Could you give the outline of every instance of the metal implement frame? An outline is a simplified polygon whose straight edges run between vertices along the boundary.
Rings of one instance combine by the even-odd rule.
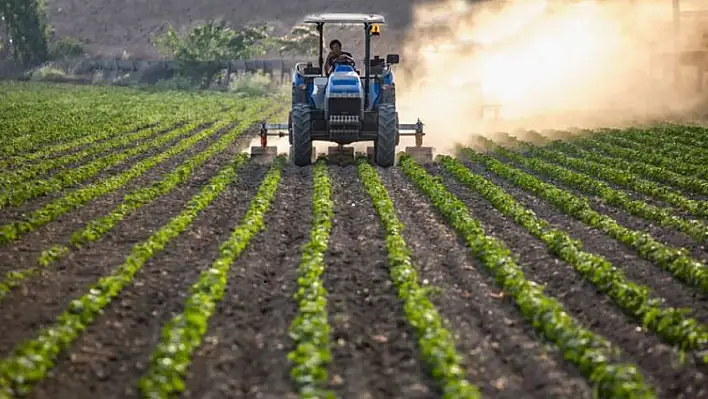
[[[261,147],[265,148],[268,144],[268,136],[272,136],[283,137],[289,134],[290,126],[289,124],[277,123],[270,124],[265,121],[262,121],[259,133]],[[423,138],[425,135],[423,122],[419,119],[417,119],[416,123],[408,124],[398,124],[399,136],[415,136],[415,147],[421,147],[423,143]],[[270,130],[274,130],[278,132],[271,133]]]
[[[283,137],[289,133],[290,128],[289,124],[268,124],[264,121],[262,121],[260,130],[259,134],[261,147],[265,148],[268,144],[267,137],[270,136],[274,136]],[[277,133],[268,133],[268,129],[281,130]],[[286,132],[282,132],[282,128],[286,130]]]
[[[412,124],[398,124],[399,134],[401,136],[415,136],[415,147],[421,147],[423,143],[423,136],[425,136],[424,125],[420,119],[418,118],[416,123]],[[406,133],[401,132],[402,130],[407,131]]]

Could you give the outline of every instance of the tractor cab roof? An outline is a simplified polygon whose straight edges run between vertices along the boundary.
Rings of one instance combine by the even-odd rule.
[[[366,23],[377,24],[386,24],[385,18],[381,15],[377,14],[351,13],[320,13],[318,14],[311,14],[306,16],[303,22],[306,23],[325,23],[348,24],[362,24]]]

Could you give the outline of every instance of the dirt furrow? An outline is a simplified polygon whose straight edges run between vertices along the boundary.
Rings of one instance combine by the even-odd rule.
[[[691,192],[691,191],[674,184],[653,177],[649,174],[638,172],[630,172],[633,174],[643,179],[651,181],[668,187],[691,199],[704,201],[708,200],[708,195],[704,195]],[[592,151],[606,158],[612,166],[615,163],[612,161],[618,158],[601,151],[584,148],[585,151]],[[629,161],[633,163],[638,163],[655,168],[657,166],[630,159],[625,159],[625,161]],[[686,177],[691,177],[689,176],[685,176],[679,173],[671,172],[676,175]]]
[[[133,140],[126,144],[119,145],[82,158],[74,162],[69,163],[56,168],[50,169],[35,176],[31,179],[47,179],[64,170],[77,168],[81,166],[109,156],[112,154],[128,150],[145,143],[180,127],[184,125],[184,123],[174,126],[165,126],[154,134],[146,138]],[[95,145],[109,140],[101,140],[90,145]],[[73,151],[77,153],[89,148],[85,147],[79,150]],[[35,162],[42,162],[46,159],[42,159]],[[52,156],[52,158],[58,158],[61,156]],[[123,137],[130,134],[122,134]],[[127,162],[135,162],[130,160]],[[114,138],[108,139],[113,140]],[[137,131],[132,132],[136,133]]]
[[[677,216],[684,218],[706,221],[708,218],[694,215],[690,212],[679,208],[655,196],[638,192],[625,186],[614,183],[611,181],[600,177],[595,173],[582,172],[578,170],[550,160],[549,159],[539,158],[556,166],[561,167],[592,178],[597,180],[616,190],[624,191],[634,200],[646,202],[647,204],[662,208],[672,208],[672,213]],[[659,187],[665,187],[676,193],[681,195],[688,199],[701,200],[693,195],[667,185],[658,182]],[[640,179],[653,182],[638,174],[628,172],[632,175]]]
[[[540,174],[534,172],[528,168],[519,165],[512,162],[507,162],[507,164],[534,176],[543,181],[568,191],[577,196],[584,197],[588,199],[592,208],[596,211],[607,215],[618,221],[622,225],[635,230],[640,230],[648,233],[662,242],[677,248],[686,248],[691,254],[691,255],[704,262],[708,262],[708,251],[705,246],[699,243],[694,239],[680,231],[669,227],[660,226],[654,222],[630,214],[626,211],[612,204],[607,204],[605,200],[594,195],[587,195],[572,186],[559,182]],[[633,199],[644,201],[638,194],[624,190],[620,187],[608,184],[614,189],[632,194],[639,197]],[[680,216],[677,212],[675,216]]]
[[[691,288],[678,281],[666,271],[639,256],[634,249],[630,248],[599,230],[591,228],[580,221],[564,214],[544,201],[485,170],[482,166],[466,163],[465,165],[472,171],[492,181],[527,208],[532,210],[539,217],[544,219],[556,227],[568,233],[573,239],[580,240],[585,250],[603,256],[615,266],[622,269],[627,277],[635,282],[649,286],[656,295],[665,299],[667,306],[671,306],[691,309],[691,315],[702,322],[708,323],[708,299],[705,295],[701,295]]]
[[[22,220],[24,214],[28,214],[41,208],[59,198],[64,197],[67,193],[95,183],[99,182],[128,170],[137,163],[167,150],[186,138],[200,133],[204,128],[198,128],[193,130],[187,135],[176,138],[163,145],[146,151],[136,156],[127,159],[114,166],[101,170],[98,174],[75,185],[65,187],[59,191],[35,197],[17,206],[10,207],[0,210],[0,225],[16,221]],[[225,129],[221,129],[217,134],[211,136],[201,141],[196,145],[181,154],[177,158],[183,157],[188,153],[193,153],[199,148],[203,148],[210,143],[217,139],[221,134],[225,133]],[[167,161],[174,161],[174,158]]]
[[[582,377],[562,360],[562,356],[554,350],[543,345],[537,335],[508,300],[496,297],[499,291],[492,278],[484,272],[482,267],[452,230],[438,216],[434,208],[400,170],[386,170],[379,173],[397,210],[398,216],[405,226],[403,233],[405,239],[412,251],[412,259],[422,278],[441,291],[431,299],[448,322],[457,342],[458,350],[464,357],[464,364],[470,381],[480,387],[484,396],[491,398],[590,398],[590,390]]]
[[[123,291],[106,309],[104,314],[81,335],[70,354],[62,356],[51,376],[41,383],[35,391],[33,397],[78,398],[107,397],[138,397],[137,383],[140,376],[146,371],[152,351],[160,339],[162,326],[175,314],[181,312],[190,286],[196,282],[200,273],[211,265],[218,255],[220,244],[227,239],[235,225],[244,214],[267,168],[253,164],[246,164],[239,170],[237,182],[223,193],[201,214],[190,228],[170,243],[163,252],[151,259],[135,276],[134,282]],[[133,227],[151,224],[145,219],[152,217],[153,213],[145,213],[121,227],[128,235]],[[159,201],[152,210],[172,207],[165,201]],[[195,180],[194,189],[201,189],[199,182]],[[109,262],[106,266],[113,267],[117,262]],[[107,249],[105,244],[99,247],[103,252]]]
[[[464,202],[481,221],[488,233],[504,241],[507,246],[518,258],[518,262],[530,280],[545,283],[547,293],[562,301],[567,311],[586,326],[608,339],[623,350],[625,358],[641,367],[650,382],[660,389],[662,397],[683,398],[692,398],[701,390],[705,391],[706,376],[689,363],[682,367],[673,367],[677,360],[671,348],[620,311],[608,297],[600,293],[575,272],[571,266],[553,256],[541,241],[494,209],[490,203],[477,194],[471,191],[442,171],[442,165],[431,165],[426,168],[433,174],[442,176],[447,187]]]
[[[114,139],[115,137],[129,135],[137,132],[141,130],[146,130],[159,125],[156,123],[147,123],[147,122],[139,127],[135,127],[128,129],[128,123],[125,124],[126,130],[121,132],[117,132],[107,137],[97,140],[90,144],[84,144],[75,146],[65,150],[53,152],[46,156],[35,158],[29,161],[24,161],[27,163],[31,163],[48,159],[56,158],[67,155],[70,155],[86,149],[90,146]],[[57,145],[65,144],[69,142],[73,142],[83,137],[85,135],[80,135],[66,141],[61,140],[57,142],[47,142],[32,150],[12,155],[15,157],[30,156],[49,147]],[[26,134],[29,136],[36,134],[36,132]]]
[[[287,354],[291,347],[288,328],[296,313],[297,305],[293,298],[297,284],[296,270],[300,260],[300,249],[309,240],[312,212],[312,171],[311,167],[299,168],[289,165],[284,170],[273,206],[265,217],[266,229],[255,236],[246,249],[232,266],[226,292],[210,321],[204,343],[193,356],[193,362],[190,368],[185,397],[204,398],[291,398],[294,391],[289,374],[290,370]]]
[[[618,221],[622,225],[635,230],[640,230],[648,233],[662,242],[676,248],[684,248],[690,252],[691,256],[705,263],[708,263],[708,247],[704,244],[698,242],[684,233],[670,227],[661,226],[653,222],[630,214],[626,211],[610,205],[605,204],[603,200],[591,196],[589,199],[591,207],[596,211],[607,215]],[[690,220],[695,218],[686,218]]]
[[[161,163],[117,190],[94,199],[77,209],[62,215],[53,221],[26,234],[17,241],[0,246],[0,276],[10,271],[35,266],[38,256],[51,245],[55,243],[66,243],[73,232],[85,226],[87,222],[111,211],[120,203],[126,195],[140,188],[148,186],[161,180],[164,175],[172,171],[182,163],[204,150],[218,138],[204,140],[183,153]],[[249,142],[249,138],[242,138],[232,143],[227,150],[214,157],[205,163],[213,171],[224,162],[233,158]],[[222,129],[218,136],[228,131]],[[126,170],[133,165],[126,165]],[[3,223],[9,222],[3,219]]]
[[[187,203],[225,163],[226,159],[219,157],[212,159],[194,173],[185,184],[134,213],[125,219],[98,241],[68,255],[46,270],[43,276],[25,282],[23,286],[10,292],[0,306],[0,353],[5,353],[21,339],[33,334],[32,330],[53,322],[55,317],[64,309],[72,299],[84,293],[87,288],[99,278],[107,274],[121,263],[129,253],[133,245],[146,239],[169,220],[180,212]],[[106,212],[112,208],[104,208],[101,212]]]
[[[329,320],[332,327],[332,363],[329,369],[330,387],[342,398],[422,398],[437,397],[435,385],[425,372],[417,347],[415,337],[405,318],[405,313],[389,275],[385,232],[371,200],[358,176],[356,166],[340,167],[331,167],[331,175],[335,213],[328,251],[325,255],[326,268],[323,276],[324,286],[328,293]]]

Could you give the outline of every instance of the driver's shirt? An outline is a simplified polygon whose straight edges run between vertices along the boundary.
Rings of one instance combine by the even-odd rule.
[[[329,71],[331,67],[332,67],[335,60],[335,57],[330,53],[327,59],[326,66],[326,70]],[[351,53],[342,51],[341,53],[342,55],[346,55],[353,58],[352,54]]]

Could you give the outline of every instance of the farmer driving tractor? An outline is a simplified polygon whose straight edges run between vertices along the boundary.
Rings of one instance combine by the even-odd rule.
[[[341,49],[342,46],[340,40],[335,39],[330,42],[329,46],[331,51],[328,55],[325,63],[325,67],[327,76],[331,74],[334,69],[334,62],[340,62],[349,63],[353,64],[354,62],[352,54],[348,52],[343,52]]]

